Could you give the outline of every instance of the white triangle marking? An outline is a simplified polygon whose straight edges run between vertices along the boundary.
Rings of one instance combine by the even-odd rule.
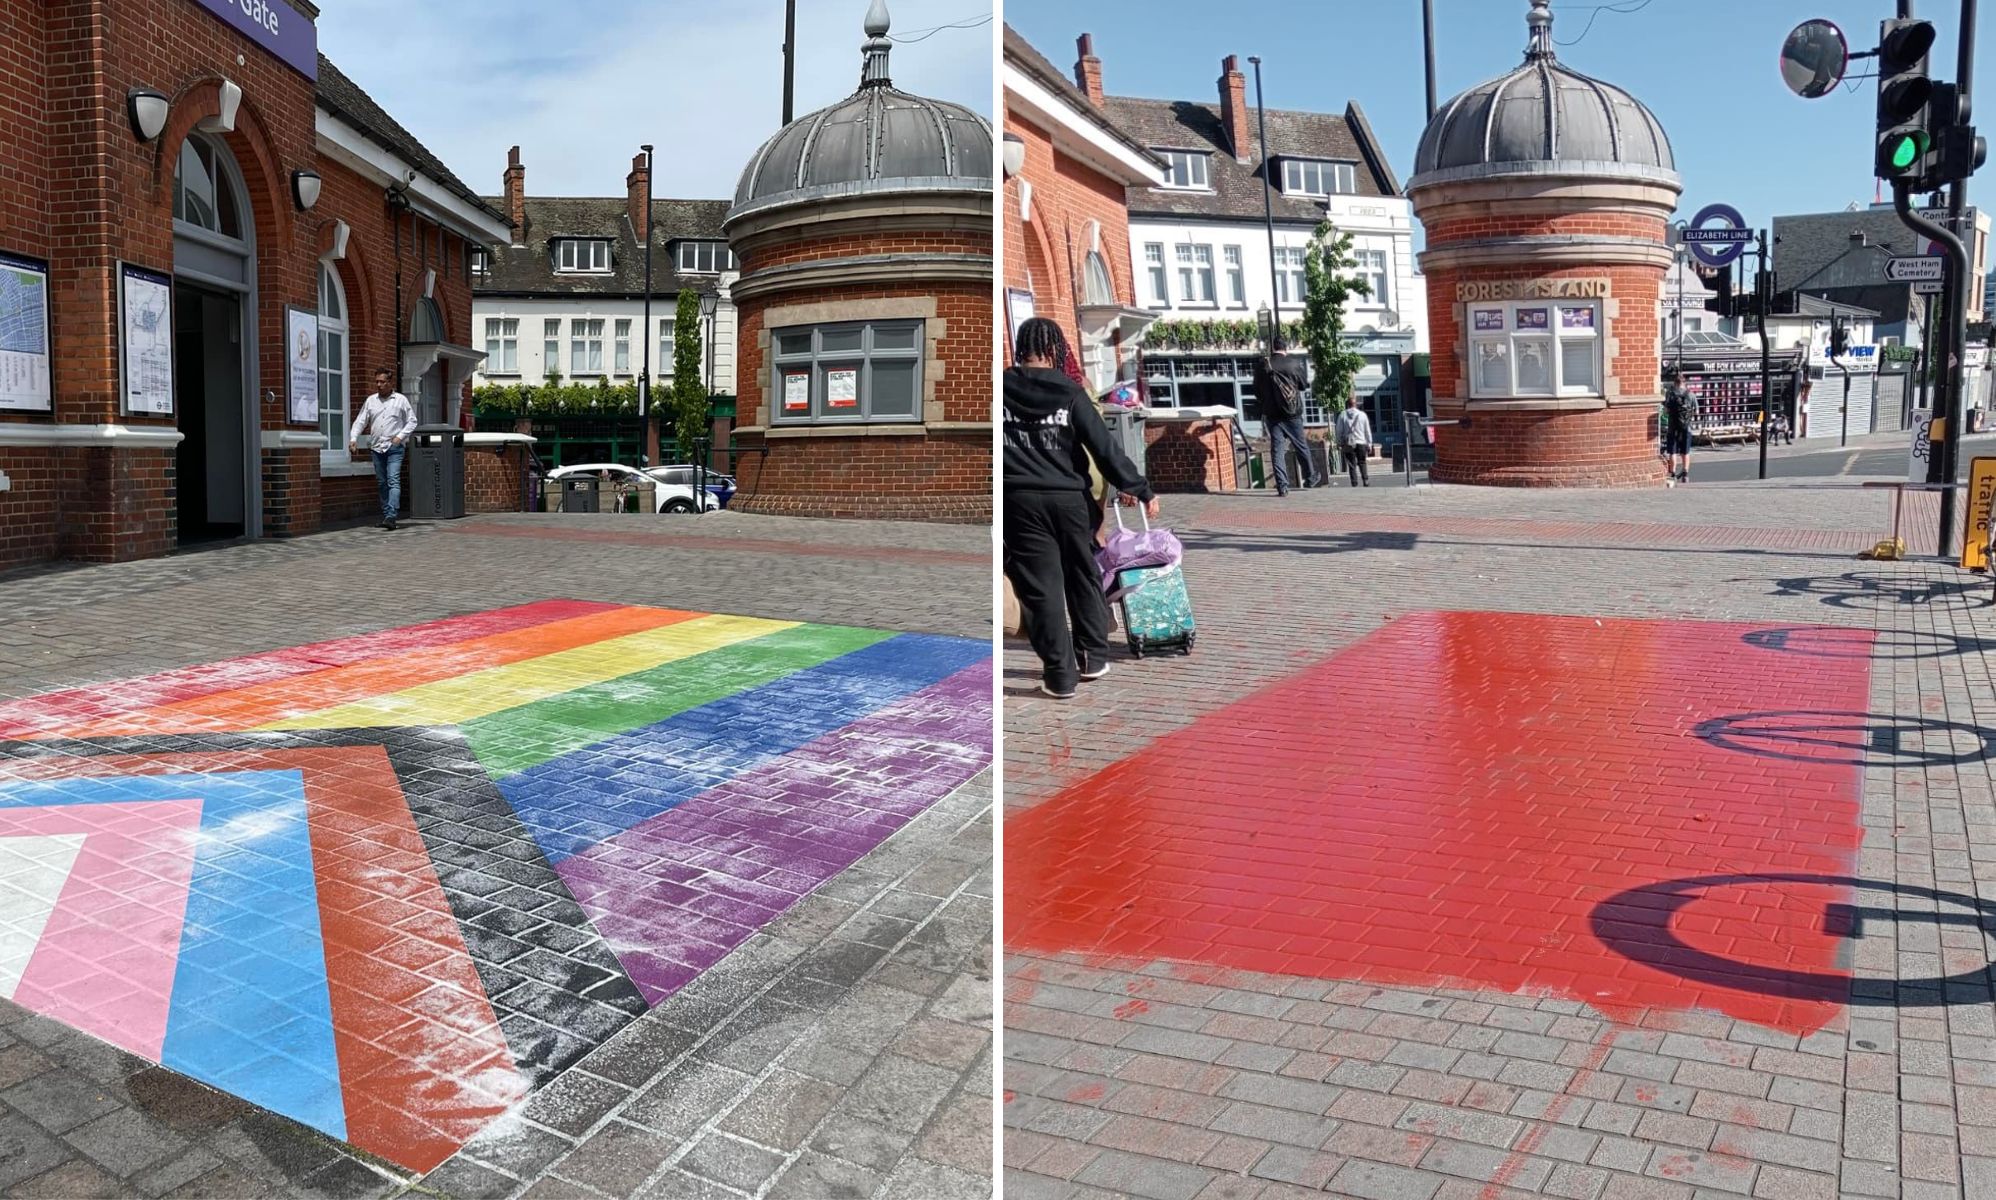
[[[0,998],[12,999],[87,835],[73,834],[0,837]]]

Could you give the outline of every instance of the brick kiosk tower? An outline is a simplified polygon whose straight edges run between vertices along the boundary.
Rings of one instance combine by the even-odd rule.
[[[992,512],[992,130],[969,109],[900,92],[889,78],[889,17],[884,0],[875,0],[866,16],[863,77],[856,93],[779,131],[749,162],[723,227],[743,271],[732,292],[739,310],[738,491],[731,507],[760,514],[988,522]]]
[[[1428,238],[1421,263],[1429,284],[1434,417],[1466,422],[1439,430],[1435,482],[1505,486],[1627,486],[1663,484],[1654,417],[1660,398],[1661,296],[1672,259],[1666,228],[1682,190],[1667,136],[1651,112],[1626,92],[1563,67],[1555,58],[1549,0],[1531,0],[1528,50],[1521,68],[1462,93],[1442,107],[1424,133],[1407,191]]]

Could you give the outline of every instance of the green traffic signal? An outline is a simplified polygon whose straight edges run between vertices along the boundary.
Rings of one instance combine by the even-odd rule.
[[[1914,165],[1920,156],[1919,139],[1912,135],[1903,135],[1894,146],[1890,158],[1891,165],[1897,170],[1904,170]]]

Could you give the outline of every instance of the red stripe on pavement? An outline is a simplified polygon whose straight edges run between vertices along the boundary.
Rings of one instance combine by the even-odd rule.
[[[612,609],[618,605],[574,600],[549,600],[199,665],[140,678],[54,692],[0,704],[0,739],[29,739],[71,726],[337,667]]]

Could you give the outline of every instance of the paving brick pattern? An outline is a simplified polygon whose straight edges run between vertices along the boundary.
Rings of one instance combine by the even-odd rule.
[[[1570,994],[1475,984],[1249,970],[1230,962],[1038,949],[1008,952],[1005,989],[1004,1156],[1008,1197],[1270,1198],[1309,1195],[1466,1200],[1550,1195],[1581,1200],[1996,1195],[1995,1009],[1985,973],[1992,952],[1979,918],[1944,892],[1986,902],[1996,888],[1996,795],[1988,765],[1996,692],[1984,652],[1996,639],[1988,582],[1936,563],[1859,563],[1849,552],[1887,535],[1891,515],[1878,493],[1773,484],[1627,493],[1527,493],[1443,488],[1262,497],[1167,498],[1166,520],[1184,535],[1201,639],[1195,656],[1126,662],[1069,706],[1028,698],[1038,672],[1022,643],[1005,654],[1006,807],[1030,820],[1051,800],[1192,730],[1214,749],[1210,764],[1280,728],[1257,765],[1203,781],[1214,828],[1251,823],[1303,755],[1334,779],[1344,764],[1433,760],[1428,738],[1455,718],[1445,692],[1389,661],[1334,657],[1417,613],[1476,611],[1651,622],[1740,622],[1760,628],[1757,648],[1820,664],[1824,674],[1869,667],[1866,713],[1836,728],[1750,730],[1744,741],[1818,771],[1846,763],[1855,825],[1841,849],[1763,790],[1753,767],[1717,788],[1662,772],[1651,787],[1687,786],[1731,813],[1763,808],[1797,854],[1841,855],[1859,886],[1833,890],[1821,927],[1783,940],[1813,939],[1855,977],[1819,1021],[1745,1020],[1704,1003],[1661,1002],[1605,1012]],[[1317,693],[1327,715],[1315,729],[1295,730],[1247,701],[1342,661],[1345,687]],[[1616,869],[1612,845],[1574,862],[1538,854],[1530,839],[1511,839],[1518,879]],[[1575,674],[1564,688],[1606,710],[1647,686],[1610,658],[1602,685]],[[1634,826],[1632,849],[1678,851],[1689,868],[1726,857]],[[1394,728],[1338,723],[1339,710],[1402,715]],[[1492,763],[1492,773],[1542,768],[1527,745]],[[1294,822],[1259,831],[1273,858],[1295,839]],[[1382,804],[1395,781],[1376,768],[1361,780]],[[1132,806],[1171,800],[1126,778]],[[1213,720],[1238,706],[1232,732]],[[1453,837],[1443,807],[1435,833]]]
[[[349,1008],[383,1024],[340,1052],[349,1130],[284,1118],[229,1093],[270,1094],[203,1070],[223,1091],[0,1000],[0,1192],[85,1195],[554,1194],[990,1195],[990,786],[973,761],[909,760],[911,748],[960,744],[990,685],[926,702],[923,679],[889,686],[871,669],[824,679],[843,714],[825,724],[796,681],[887,653],[898,670],[955,678],[989,620],[984,533],[731,517],[700,520],[662,544],[624,518],[555,518],[528,537],[416,525],[407,537],[358,531],[141,563],[0,579],[19,616],[0,625],[0,691],[26,697],[69,687],[50,722],[42,700],[3,705],[14,787],[140,789],[149,773],[187,784],[203,771],[301,770],[313,811],[330,974],[340,929],[413,929],[425,901],[391,880],[395,853],[418,856],[459,946],[415,961],[410,940],[355,976]],[[592,620],[660,624],[634,605],[679,611],[679,623],[626,635],[616,668],[591,673],[590,648],[500,666],[511,700],[488,704],[478,664],[450,664],[418,645],[387,650],[401,671],[434,669],[431,680],[382,698],[368,687],[376,662],[341,656],[339,637],[392,649],[399,628],[576,595],[591,597]],[[457,1123],[430,1112],[443,1153],[476,1132],[466,1149],[418,1179],[407,1153],[357,1148],[355,1088],[426,1071],[465,1080],[467,1072],[392,1049],[443,1021],[475,1042],[493,1030],[521,1084]],[[378,817],[320,828],[325,798],[368,778],[367,753],[406,814],[407,841],[388,840]],[[757,651],[704,647],[714,670],[697,680],[649,642],[720,621]],[[371,868],[334,925],[326,869],[328,847],[349,844]],[[429,1005],[454,960],[469,972],[452,993],[490,998],[485,1024]],[[249,653],[252,676],[222,698],[201,692],[206,661]],[[141,671],[169,672],[112,700],[87,685]],[[696,746],[718,760],[676,782],[673,756]],[[762,866],[724,880],[720,854],[762,857]],[[731,598],[744,617],[703,618],[699,606]],[[386,1051],[380,1070],[354,1074],[355,1053]],[[662,665],[633,675],[629,655],[650,648]],[[488,630],[483,646],[505,664],[506,632]],[[735,693],[777,706],[733,712]],[[679,916],[648,921],[645,895]],[[631,873],[671,859],[673,878]],[[425,1010],[382,1018],[397,1003]]]

